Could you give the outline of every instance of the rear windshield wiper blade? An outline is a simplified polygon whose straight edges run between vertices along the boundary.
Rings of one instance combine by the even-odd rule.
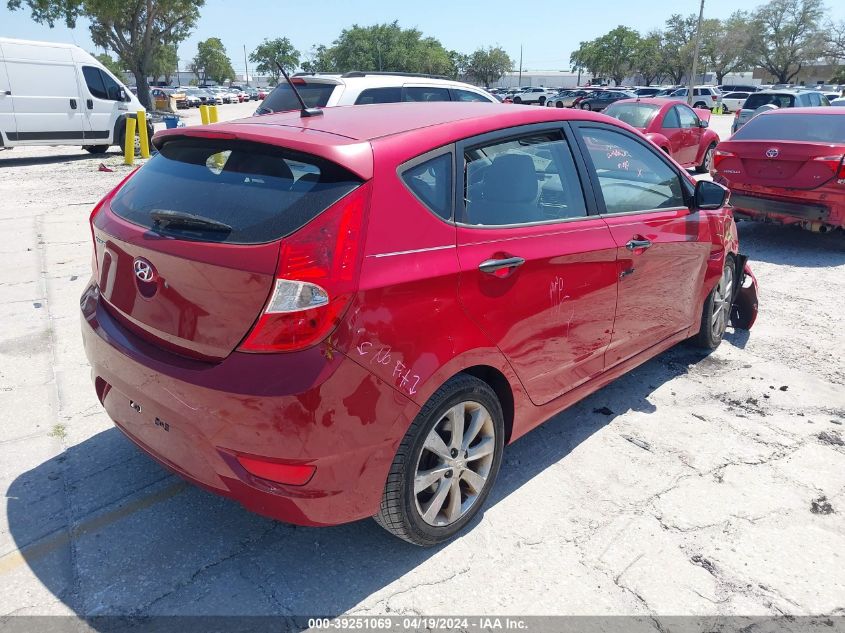
[[[177,211],[165,210],[154,210],[150,212],[150,216],[155,226],[162,228],[177,228],[196,229],[217,232],[230,232],[234,229],[229,225],[209,218]]]

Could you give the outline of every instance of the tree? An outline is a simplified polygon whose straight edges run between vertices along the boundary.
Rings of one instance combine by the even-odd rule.
[[[595,40],[597,51],[600,56],[607,75],[612,79],[617,86],[621,84],[624,79],[632,71],[632,53],[637,50],[641,40],[639,32],[621,25]]]
[[[500,78],[507,72],[511,71],[513,67],[513,61],[502,47],[496,46],[494,47],[480,48],[473,52],[469,57],[466,69],[466,74],[486,87]]]
[[[122,81],[125,81],[125,72],[120,62],[106,53],[95,55],[93,56],[116,77]]]
[[[463,54],[453,50],[448,52],[452,67],[450,74],[454,79],[462,79],[466,76],[470,61],[470,55]]]
[[[153,57],[152,64],[150,70],[150,74],[156,81],[160,75],[169,86],[172,78],[176,73],[178,64],[177,54],[175,45],[171,44],[159,47]]]
[[[650,85],[655,82],[659,81],[663,74],[663,66],[661,58],[663,42],[663,34],[658,30],[653,30],[641,38],[636,48],[634,49],[631,63],[633,71],[639,74],[644,85]]]
[[[595,40],[581,43],[578,48],[570,55],[570,62],[573,72],[578,71],[585,71],[594,78],[604,76],[606,67]]]
[[[28,7],[34,20],[52,27],[61,20],[70,28],[74,28],[79,17],[89,21],[92,40],[96,45],[114,52],[123,66],[133,74],[138,88],[138,97],[145,106],[152,107],[148,80],[157,50],[163,46],[184,40],[193,28],[199,16],[199,8],[204,5],[204,0],[7,0],[7,7],[12,10]]]
[[[418,29],[403,29],[395,22],[364,27],[355,25],[348,29],[344,29],[330,47],[317,47],[314,58],[301,65],[306,72],[346,72],[354,70],[371,71],[414,72],[436,74],[449,74],[452,70],[452,61],[447,51],[436,38],[424,37]]]
[[[271,76],[271,85],[277,85],[281,74],[276,63],[277,61],[290,73],[300,64],[300,53],[292,44],[287,37],[270,40],[266,39],[249,55],[249,60],[256,65],[256,72]]]
[[[201,84],[205,84],[209,79],[219,84],[234,78],[235,72],[220,38],[212,37],[198,43],[198,52],[191,64],[191,71],[201,80]]]
[[[674,84],[681,84],[684,78],[691,70],[694,53],[694,40],[697,28],[697,15],[690,15],[686,17],[679,14],[673,14],[666,22],[664,34],[661,58],[664,72],[669,76]]]
[[[824,15],[824,6],[821,0],[771,0],[766,4],[758,8],[752,13],[753,50],[756,63],[770,73],[778,83],[790,83],[806,64],[815,61],[824,55],[824,37],[819,25]]]
[[[713,19],[705,20],[702,26],[702,38],[701,57],[707,69],[712,70],[716,76],[717,84],[722,84],[725,76],[730,73],[745,69],[753,64],[751,52],[752,42],[752,26],[746,13],[737,11],[724,21]]]

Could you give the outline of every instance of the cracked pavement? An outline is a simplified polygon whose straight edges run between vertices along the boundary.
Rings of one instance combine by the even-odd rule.
[[[672,349],[561,414],[507,449],[500,477],[482,516],[462,536],[443,546],[424,551],[394,539],[370,521],[323,529],[296,528],[253,515],[231,502],[196,489],[161,469],[115,430],[97,402],[79,337],[78,298],[89,276],[91,237],[87,222],[92,205],[127,173],[117,153],[95,158],[73,148],[32,148],[0,153],[0,323],[0,478],[7,500],[0,525],[0,617],[11,614],[148,615],[165,614],[313,615],[318,614],[503,614],[688,615],[845,615],[845,334],[842,327],[842,299],[845,295],[845,237],[740,223],[740,241],[760,282],[761,314],[752,333],[730,331],[720,349],[707,357],[684,345]],[[223,106],[222,115],[244,114],[255,105]],[[96,171],[102,161],[115,172]]]

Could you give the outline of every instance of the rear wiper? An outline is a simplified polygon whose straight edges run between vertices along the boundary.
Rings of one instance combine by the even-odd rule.
[[[215,220],[192,214],[169,210],[152,210],[150,215],[156,227],[165,228],[175,228],[198,229],[217,232],[230,232],[234,229],[229,225]]]

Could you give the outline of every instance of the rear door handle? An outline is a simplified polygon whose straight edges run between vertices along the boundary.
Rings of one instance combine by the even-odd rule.
[[[76,108],[77,110],[77,103],[76,99],[70,99],[70,107],[75,110]]]
[[[510,258],[496,259],[489,259],[482,262],[478,265],[479,270],[485,273],[492,274],[502,269],[519,267],[525,263],[525,259],[520,257],[508,257]]]
[[[88,109],[93,109],[93,100],[91,99],[87,99],[86,104]]]
[[[11,96],[11,90],[7,90],[2,93],[6,96]]]
[[[631,251],[640,250],[640,249],[644,250],[652,246],[652,242],[647,239],[634,239],[629,240],[626,244],[626,248]]]

